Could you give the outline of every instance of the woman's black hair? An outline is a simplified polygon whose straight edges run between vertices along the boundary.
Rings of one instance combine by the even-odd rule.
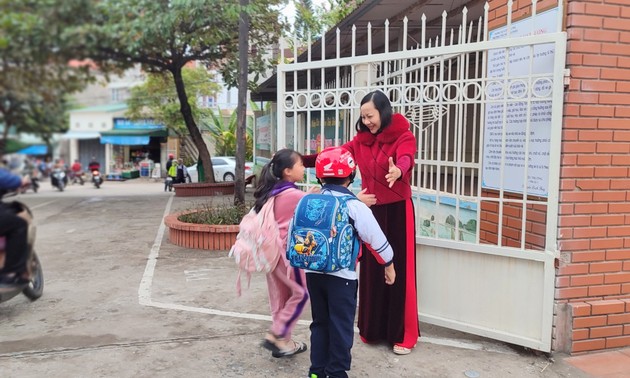
[[[361,102],[361,106],[368,102],[373,102],[374,106],[379,113],[381,122],[380,132],[390,125],[393,112],[390,100],[388,98],[383,92],[379,91],[373,91],[364,96]],[[356,123],[355,128],[357,132],[366,131],[370,130],[364,125],[361,116]]]
[[[301,159],[301,154],[291,149],[281,149],[275,153],[271,160],[263,167],[254,193],[255,201],[254,209],[258,213],[266,202],[276,184],[283,179],[283,171],[287,168],[292,168],[299,159]]]

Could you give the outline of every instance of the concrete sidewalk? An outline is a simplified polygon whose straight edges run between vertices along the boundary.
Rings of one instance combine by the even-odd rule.
[[[165,214],[207,203],[209,198],[181,198],[163,190],[163,183],[137,179],[124,182],[106,182],[100,190],[90,186],[71,186],[63,193],[44,185],[40,193],[20,196],[36,213],[38,248],[46,276],[45,296],[33,303],[23,296],[0,305],[0,374],[2,378],[48,377],[52,378],[83,377],[143,378],[184,376],[223,377],[262,377],[285,378],[304,377],[310,364],[308,352],[279,360],[259,345],[270,323],[265,275],[257,274],[252,277],[251,286],[238,298],[235,290],[236,266],[226,251],[207,251],[181,248],[169,243],[163,224]],[[365,345],[355,333],[351,377],[587,377],[592,376],[569,363],[566,356],[555,354],[551,358],[524,348],[426,324],[420,324],[422,335],[415,350],[408,356],[394,356],[389,345]],[[293,334],[294,339],[309,343],[310,306],[306,308]],[[211,198],[212,203],[232,204],[233,197]],[[251,199],[252,189],[248,188],[247,198]]]
[[[274,359],[258,345],[269,323],[265,276],[255,275],[250,289],[239,300],[234,293],[234,264],[226,252],[190,250],[171,245],[164,235],[156,268],[158,276],[152,289],[153,300],[174,316],[188,312],[186,317],[199,315],[209,317],[211,324],[223,324],[219,337],[210,335],[206,338],[193,337],[182,341],[182,347],[193,350],[214,350],[217,355],[211,359],[215,370],[206,376],[223,376],[294,377],[306,372],[309,364],[308,353],[285,359]],[[572,356],[556,353],[550,357],[524,348],[477,336],[421,323],[421,335],[417,348],[408,356],[396,356],[387,345],[365,345],[355,336],[351,377],[467,377],[626,377],[630,377],[630,348],[620,350]],[[164,197],[165,203],[173,196],[170,212],[200,207],[209,203],[230,206],[234,196],[212,197],[173,197],[174,193],[163,192],[163,181],[142,178],[121,182],[108,181],[98,190],[90,186],[69,186],[64,194],[44,185],[41,192],[33,196],[62,198],[71,194],[78,197],[156,195]],[[307,309],[296,329],[295,339],[308,341],[310,313]],[[176,370],[182,373],[195,371],[196,362],[189,362],[189,367]],[[194,280],[207,272],[211,270],[212,280]],[[246,189],[246,201],[253,201],[253,187]],[[171,350],[173,346],[167,346],[163,352],[156,347],[153,353],[158,356]],[[182,270],[187,276],[186,280],[181,281]],[[243,363],[233,364],[243,359],[249,360]],[[212,291],[206,290],[211,281]],[[200,267],[191,271],[190,266]],[[145,230],[150,233],[156,230]]]
[[[587,354],[566,358],[566,362],[574,366],[596,378],[626,378],[630,377],[630,348],[625,348],[612,351],[602,352],[594,352]]]
[[[567,355],[556,354],[549,358],[545,355],[520,347],[477,336],[421,323],[421,338],[416,349],[408,356],[396,356],[387,345],[367,345],[362,343],[356,333],[353,351],[353,365],[350,377],[417,377],[589,377],[587,373],[566,362]],[[302,376],[295,371],[307,372],[309,362],[308,352],[285,360],[273,359],[258,345],[269,322],[259,318],[267,316],[266,284],[260,275],[254,275],[250,289],[245,291],[242,298],[234,298],[234,264],[225,252],[196,252],[170,245],[166,237],[159,256],[167,256],[193,253],[201,255],[212,255],[212,274],[221,285],[213,284],[213,291],[209,294],[205,289],[205,283],[196,290],[191,283],[178,288],[178,282],[163,280],[154,286],[153,299],[159,302],[167,301],[168,293],[186,290],[185,301],[191,311],[208,311],[234,317],[239,324],[243,321],[258,322],[261,332],[238,336],[247,346],[243,346],[243,355],[250,359],[252,364],[261,368],[257,373],[263,376],[286,377]],[[172,211],[188,209],[207,203],[228,204],[233,200],[232,196],[210,198],[173,197]],[[309,336],[310,308],[303,315],[294,335],[295,339],[308,342]],[[184,267],[174,266],[172,259],[168,268],[164,266],[156,268],[162,273],[166,270],[173,272]],[[246,199],[253,200],[253,188],[247,188]],[[242,376],[249,376],[256,372],[248,369]],[[201,272],[205,265],[201,258],[198,263]],[[160,274],[162,278],[173,274]],[[195,303],[204,303],[199,308]],[[246,321],[249,314],[253,318]]]

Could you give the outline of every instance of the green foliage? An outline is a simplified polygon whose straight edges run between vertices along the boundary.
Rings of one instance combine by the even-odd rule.
[[[18,133],[29,132],[41,136],[44,140],[49,141],[53,132],[64,131],[67,127],[67,94],[81,89],[90,78],[88,67],[77,67],[68,65],[68,61],[74,54],[61,32],[70,22],[49,0],[20,1],[0,0],[0,87],[0,122],[7,126],[2,139],[6,139],[9,128],[14,127]]]
[[[241,8],[238,0],[47,0],[58,3],[60,7],[70,3],[75,6],[77,23],[63,32],[64,36],[74,41],[75,50],[85,58],[94,59],[102,69],[124,69],[139,63],[146,72],[155,73],[170,72],[177,95],[183,121],[198,150],[207,181],[213,182],[214,178],[210,156],[197,124],[189,98],[197,97],[187,86],[182,76],[183,67],[193,61],[220,71],[227,86],[235,86],[238,68],[238,30]],[[278,5],[285,0],[258,0],[244,8],[251,20],[249,37],[250,52],[248,70],[254,82],[258,79],[257,75],[265,71],[269,64],[266,58],[266,50],[260,47],[272,46],[279,36],[281,28]]]
[[[245,204],[235,205],[231,203],[227,203],[222,206],[214,206],[210,204],[206,204],[201,206],[189,213],[179,216],[178,220],[188,223],[216,225],[238,225],[242,219],[249,211],[254,204]]]
[[[219,70],[228,85],[235,86],[236,69],[238,62],[238,26],[240,6],[238,0],[177,0],[165,1],[143,0],[53,0],[60,3],[69,1],[83,4],[81,13],[85,20],[64,32],[75,39],[78,50],[86,58],[95,59],[104,66],[127,67],[139,62],[147,72],[170,71],[182,67],[189,62],[197,61]],[[285,0],[257,0],[246,8],[251,18],[252,26],[249,37],[251,46],[270,46],[277,40],[282,26],[279,22],[278,5]],[[266,50],[253,48],[250,52],[250,73],[260,74],[269,64],[263,55]]]
[[[312,0],[294,0],[294,3],[296,11],[296,15],[294,25],[294,32],[298,39],[302,41],[308,41],[309,33],[313,36],[318,34],[321,30],[321,22],[316,15]]]
[[[129,107],[127,115],[134,119],[142,119],[151,118],[157,122],[165,125],[180,135],[185,134],[187,129],[181,114],[178,96],[170,73],[152,73],[147,75],[146,82],[131,89],[131,97],[126,101]],[[182,72],[182,77],[187,91],[195,95],[187,98],[193,117],[196,121],[209,117],[212,111],[208,109],[200,107],[197,101],[197,96],[214,96],[221,87],[213,81],[213,76],[204,68],[199,67],[195,68],[183,67]]]
[[[329,11],[324,11],[321,15],[323,23],[327,28],[333,27],[355,10],[364,0],[328,0],[329,5],[328,7]]]
[[[294,32],[298,39],[304,43],[308,42],[308,37],[310,32],[312,42],[320,37],[322,31],[326,31],[336,25],[346,17],[361,4],[364,0],[328,0],[327,5],[318,7],[313,5],[312,0],[293,0],[296,8],[296,16],[294,24]]]
[[[204,126],[212,135],[215,142],[215,151],[218,156],[236,156],[236,148],[237,112],[233,111],[228,120],[224,117],[220,108],[217,113],[211,112],[209,118],[211,122],[204,122]],[[246,133],[246,149],[245,160],[253,160],[253,134],[251,124],[249,121]]]

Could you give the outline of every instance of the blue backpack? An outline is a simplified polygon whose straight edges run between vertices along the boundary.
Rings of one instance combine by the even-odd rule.
[[[347,200],[356,200],[356,197],[350,195],[340,196],[321,194],[308,194],[299,201],[289,228],[286,255],[287,259],[293,267],[327,273],[333,272],[347,268],[354,270],[361,243],[348,213]]]

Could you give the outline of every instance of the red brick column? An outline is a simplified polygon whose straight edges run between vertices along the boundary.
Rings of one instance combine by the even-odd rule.
[[[629,170],[630,136],[630,0],[598,0],[594,1],[569,1],[567,9],[567,66],[571,72],[570,83],[565,96],[562,157],[559,229],[559,245],[562,255],[557,279],[556,304],[568,304],[572,331],[569,351],[573,353],[626,346],[630,345],[630,242],[630,174]]]
[[[574,353],[626,346],[630,345],[630,165],[630,51],[630,0],[566,0],[565,5],[566,30],[568,35],[567,66],[570,70],[570,84],[565,89],[558,235],[561,257],[558,265],[556,283],[554,329],[554,349]],[[505,0],[490,0],[489,26],[491,30],[506,23],[507,6]],[[493,212],[498,213],[498,206],[482,205],[482,233],[488,236],[487,241],[492,242],[492,226]],[[513,20],[530,14],[531,0],[514,2]],[[538,12],[555,5],[557,1],[543,1],[538,3]]]

